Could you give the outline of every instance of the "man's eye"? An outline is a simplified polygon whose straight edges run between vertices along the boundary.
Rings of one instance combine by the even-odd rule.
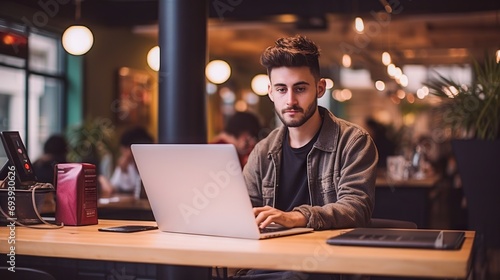
[[[301,93],[299,92],[303,92],[307,89],[304,87],[299,87],[295,89],[295,91]]]
[[[276,91],[282,93],[286,92],[286,88],[276,88]]]

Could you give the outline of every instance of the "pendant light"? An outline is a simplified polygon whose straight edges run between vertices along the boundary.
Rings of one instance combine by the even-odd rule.
[[[362,18],[361,17],[357,17],[356,16],[355,21],[354,27],[356,31],[358,34],[362,34],[364,31],[364,22]]]
[[[392,62],[390,54],[387,52],[383,52],[382,57],[382,63],[386,66],[388,66]]]
[[[231,70],[230,65],[226,62],[222,60],[211,60],[207,65],[205,71],[206,76],[209,81],[215,84],[221,84],[227,81],[229,78],[231,74]]]
[[[342,57],[342,66],[346,68],[347,68],[351,67],[352,61],[351,56],[347,54],[344,54]]]
[[[264,96],[267,95],[268,91],[269,79],[268,75],[264,74],[259,74],[255,76],[254,76],[251,81],[251,87],[253,92],[260,96]]]
[[[155,71],[159,71],[160,65],[160,51],[159,46],[153,46],[155,47],[151,48],[147,55],[147,62],[150,68],[154,70]]]
[[[76,24],[67,28],[64,32],[62,36],[62,44],[64,49],[69,53],[73,55],[82,55],[88,52],[92,46],[94,40],[93,35],[89,28],[83,25]],[[75,16],[75,21],[78,23],[80,19],[81,9],[80,0],[76,0],[75,3],[76,7]]]

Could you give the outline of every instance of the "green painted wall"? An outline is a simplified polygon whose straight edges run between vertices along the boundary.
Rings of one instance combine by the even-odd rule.
[[[66,95],[67,105],[66,109],[67,115],[67,125],[71,127],[76,125],[81,124],[83,117],[83,109],[82,105],[83,99],[83,57],[70,55],[68,53],[67,58],[67,97]]]

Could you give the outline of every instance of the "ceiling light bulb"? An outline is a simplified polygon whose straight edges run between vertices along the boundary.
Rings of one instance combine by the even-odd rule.
[[[351,66],[352,61],[350,55],[346,54],[344,54],[342,58],[342,65],[347,68]]]
[[[500,49],[496,51],[496,62],[499,63],[500,63]]]
[[[346,101],[351,99],[352,97],[352,92],[348,89],[342,89],[340,93],[340,94],[342,98],[342,99]]]
[[[252,79],[251,83],[251,87],[254,93],[255,92],[257,94],[262,96],[267,94],[268,92],[269,79],[267,75],[265,74],[258,74]]]
[[[326,89],[332,89],[334,85],[334,81],[333,80],[329,78],[325,78],[326,85]]]
[[[88,52],[91,48],[94,40],[93,35],[89,28],[85,26],[81,25],[74,25],[65,30],[62,36],[62,44],[65,50],[69,53],[73,55],[82,55]]]
[[[396,71],[396,67],[395,65],[391,63],[391,65],[390,63],[387,67],[387,73],[392,77],[394,77]]]
[[[231,69],[228,63],[222,60],[213,60],[207,64],[205,71],[206,76],[208,80],[215,84],[221,84],[227,81],[229,78],[231,74]]]
[[[358,33],[362,33],[364,30],[364,23],[362,18],[360,17],[356,17],[355,20],[355,29]]]
[[[389,65],[391,62],[391,57],[389,53],[388,52],[384,52],[382,55],[382,61],[385,66]]]
[[[388,13],[392,13],[392,8],[389,3],[385,0],[380,0],[381,4],[383,5],[386,12]]]
[[[403,74],[402,70],[400,69],[402,68],[396,67],[395,66],[394,74],[394,78],[399,79],[400,79]]]
[[[375,88],[379,91],[383,91],[385,88],[385,83],[383,81],[379,80],[378,79],[375,83]]]
[[[159,46],[155,46],[148,52],[147,57],[147,62],[150,68],[154,70],[155,71],[159,71],[160,65],[160,51]]]
[[[401,86],[406,87],[407,87],[409,82],[408,77],[404,74],[403,73],[399,79],[399,82]]]

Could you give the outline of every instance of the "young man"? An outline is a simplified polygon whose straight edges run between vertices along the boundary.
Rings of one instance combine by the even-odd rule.
[[[266,67],[270,81],[267,94],[274,104],[276,113],[285,126],[277,128],[255,146],[243,171],[253,206],[257,224],[262,228],[273,222],[288,227],[309,227],[317,230],[368,226],[374,206],[374,191],[378,154],[374,143],[367,132],[360,127],[336,117],[328,110],[317,105],[317,99],[325,94],[326,84],[320,75],[318,46],[302,35],[289,38],[282,38],[276,41],[275,45],[266,49],[261,58],[261,64]],[[280,276],[265,271],[269,275],[255,279],[273,279]],[[313,276],[306,279],[317,279]]]

